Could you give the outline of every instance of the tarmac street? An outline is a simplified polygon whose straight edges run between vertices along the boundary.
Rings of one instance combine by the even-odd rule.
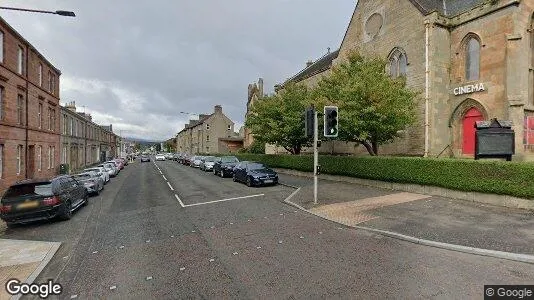
[[[296,189],[287,186],[251,187],[171,161],[132,163],[107,185],[100,195],[90,198],[89,205],[76,212],[70,221],[42,222],[2,229],[1,238],[7,242],[13,240],[55,242],[62,244],[34,281],[41,282],[52,279],[64,287],[59,299],[104,299],[258,298],[267,299],[290,298],[304,299],[315,298],[441,298],[452,299],[483,298],[483,286],[491,284],[534,284],[534,265],[525,263],[464,253],[415,244],[367,231],[352,228],[309,214],[284,202]],[[359,204],[358,212],[371,215],[375,218],[363,222],[380,228],[379,218],[386,218],[388,229],[395,229],[388,207],[428,202],[429,198],[403,194],[404,200],[395,202],[385,191],[368,191],[361,199],[377,197],[382,205],[364,211]],[[280,174],[280,182],[303,187],[302,191],[293,196],[293,200],[306,204],[308,180]],[[340,210],[338,206],[322,209],[326,214]],[[321,212],[320,208],[306,207]]]

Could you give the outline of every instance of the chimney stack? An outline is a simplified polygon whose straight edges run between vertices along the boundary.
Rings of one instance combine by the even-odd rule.
[[[68,102],[65,106],[67,109],[73,112],[76,112],[76,108],[75,101],[71,101],[73,102]]]
[[[307,67],[311,66],[314,62],[312,60],[308,60],[306,63],[306,67]]]
[[[221,113],[222,115],[222,106],[220,105],[215,105],[214,110],[215,113]]]

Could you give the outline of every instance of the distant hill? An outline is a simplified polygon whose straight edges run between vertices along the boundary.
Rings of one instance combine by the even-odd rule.
[[[151,144],[160,143],[160,141],[150,140],[138,138],[132,137],[124,137],[124,138],[129,140],[132,141],[142,144]]]

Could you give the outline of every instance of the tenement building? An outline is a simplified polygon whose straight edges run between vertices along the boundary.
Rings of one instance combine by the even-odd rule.
[[[90,114],[76,111],[76,102],[72,101],[61,107],[61,147],[60,151],[61,159],[61,164],[67,164],[70,173],[86,168],[88,166],[104,161],[109,158],[118,156],[112,144],[115,143],[116,136],[111,129],[111,126],[101,126],[94,123]]]
[[[350,50],[357,49],[365,55],[378,55],[388,60],[388,71],[391,76],[405,76],[409,87],[421,92],[422,96],[417,112],[418,122],[406,130],[398,140],[380,148],[381,154],[400,154],[430,156],[461,156],[472,157],[474,152],[474,125],[476,121],[494,118],[512,121],[516,136],[515,144],[516,152],[514,159],[526,159],[530,157],[534,145],[534,1],[501,0],[359,0],[341,44],[338,57],[333,60],[333,66],[345,61]],[[353,152],[362,152],[360,146]]]
[[[52,176],[57,173],[60,135],[59,126],[59,79],[61,72],[55,67],[21,35],[0,17],[0,195],[14,182],[31,178],[42,178]]]
[[[235,152],[241,148],[243,144],[243,138],[239,137],[234,131],[234,122],[224,114],[220,105],[215,105],[213,114],[201,114],[198,120],[190,120],[176,136],[176,144],[177,152],[190,154],[211,153],[224,153]]]

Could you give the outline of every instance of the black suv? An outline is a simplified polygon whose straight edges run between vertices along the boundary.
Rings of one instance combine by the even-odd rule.
[[[72,212],[79,208],[79,207],[88,203],[88,194],[86,188],[71,176],[62,176],[49,180],[34,180],[36,179],[22,181],[10,186],[0,201],[0,218],[6,222],[8,226],[19,223],[26,223],[39,220],[50,219],[57,217],[64,220],[69,220],[72,216]]]
[[[215,175],[219,175],[222,177],[232,177],[233,175],[233,169],[239,162],[238,158],[234,156],[224,156],[220,157],[217,157],[214,164],[213,169],[213,174]]]

